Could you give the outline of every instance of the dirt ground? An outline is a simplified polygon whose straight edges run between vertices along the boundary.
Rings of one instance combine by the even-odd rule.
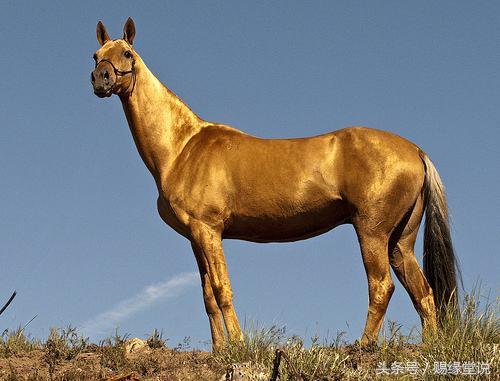
[[[70,360],[61,359],[54,361],[48,357],[44,351],[38,350],[33,351],[23,356],[11,356],[7,358],[0,358],[0,380],[23,380],[30,381],[47,380],[68,381],[79,380],[138,381],[160,380],[165,381],[211,381],[218,380],[226,372],[215,364],[209,353],[197,351],[185,352],[162,348],[152,350],[147,353],[141,353],[126,359],[115,353],[104,353],[98,350],[79,353],[76,357]]]

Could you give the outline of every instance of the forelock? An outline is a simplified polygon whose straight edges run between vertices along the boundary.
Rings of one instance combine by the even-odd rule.
[[[101,52],[105,53],[112,50],[119,48],[120,49],[131,49],[131,46],[125,41],[121,39],[117,39],[115,40],[110,40],[105,43],[101,48]]]

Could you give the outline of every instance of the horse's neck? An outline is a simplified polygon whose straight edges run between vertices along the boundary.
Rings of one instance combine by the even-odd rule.
[[[195,114],[173,93],[164,86],[150,71],[141,60],[136,65],[136,82],[131,96],[120,98],[137,148],[144,162],[157,181],[159,181],[163,173],[166,173],[189,139],[201,129],[206,123]]]

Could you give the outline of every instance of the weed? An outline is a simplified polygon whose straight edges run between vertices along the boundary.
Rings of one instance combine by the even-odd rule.
[[[127,370],[131,367],[126,357],[126,351],[125,344],[129,337],[129,334],[120,335],[116,329],[114,337],[103,339],[99,345],[99,352],[101,356],[101,366],[104,368],[110,369],[114,371],[118,371]]]
[[[173,350],[178,352],[183,351],[188,351],[191,347],[191,338],[190,336],[186,336],[180,344],[179,342]]]
[[[52,380],[54,375],[56,366],[63,360],[70,360],[74,358],[86,348],[89,340],[78,335],[76,329],[70,326],[66,327],[68,328],[62,329],[51,328],[48,338],[44,346],[44,360],[47,365],[50,378]]]
[[[163,331],[159,331],[155,328],[147,340],[147,343],[150,349],[157,349],[165,347],[166,342],[167,340],[163,338]]]
[[[19,327],[18,329],[14,330],[5,330],[0,337],[0,357],[7,357],[33,351],[33,350],[42,348],[42,344],[40,341],[33,339],[28,335],[25,335],[24,328]]]

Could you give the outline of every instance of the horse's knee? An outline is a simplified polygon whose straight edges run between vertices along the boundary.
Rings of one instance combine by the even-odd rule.
[[[232,306],[233,297],[232,295],[232,291],[230,287],[226,285],[218,285],[214,287],[214,293],[217,300],[218,307],[221,309],[227,308]]]

